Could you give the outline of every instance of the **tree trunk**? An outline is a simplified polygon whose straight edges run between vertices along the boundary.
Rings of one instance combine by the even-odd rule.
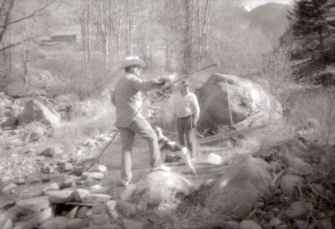
[[[124,1],[122,1],[120,5],[120,13],[118,21],[118,25],[117,28],[118,26],[117,39],[117,53],[118,61],[120,61],[121,57],[121,45],[122,29],[122,25],[123,9]]]
[[[184,8],[185,10],[185,21],[184,40],[185,49],[184,54],[184,65],[181,72],[186,73],[190,71],[191,71],[192,67],[192,1],[194,0],[185,0]]]
[[[207,0],[206,3],[206,8],[204,18],[204,22],[202,36],[202,44],[201,53],[200,57],[203,58],[208,48],[208,35],[210,28],[210,24],[211,16],[210,12],[211,10],[212,0]]]
[[[131,7],[129,3],[129,0],[125,0],[126,7],[127,21],[127,52],[126,54],[131,56],[133,54],[132,39],[132,22]]]
[[[8,6],[5,12],[4,20],[2,30],[0,32],[0,45],[2,41],[8,27],[8,23],[10,20],[14,6],[14,4],[15,0],[4,0],[4,1],[1,7],[4,7],[0,9],[2,11],[4,10],[6,5],[8,5]]]
[[[165,71],[170,72],[171,68],[170,51],[170,37],[171,19],[171,1],[169,0],[166,1],[167,15],[167,19],[166,34],[166,38],[165,55]]]

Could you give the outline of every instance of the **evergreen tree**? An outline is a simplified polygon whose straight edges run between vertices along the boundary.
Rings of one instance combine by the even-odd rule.
[[[324,35],[328,28],[327,16],[329,0],[301,0],[297,1],[293,10],[289,15],[289,18],[291,22],[292,35],[296,40],[302,39],[305,47],[314,49],[313,44],[315,40],[315,36],[317,36],[318,43],[318,47],[322,52],[324,44]]]

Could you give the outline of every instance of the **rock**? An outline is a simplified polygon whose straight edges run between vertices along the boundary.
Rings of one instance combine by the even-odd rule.
[[[50,207],[49,199],[48,196],[40,196],[42,197],[38,197],[27,199],[17,201],[15,208],[17,209],[17,212],[21,212],[21,213],[26,211],[29,210],[32,212],[39,212],[46,209]]]
[[[19,122],[17,118],[15,117],[8,117],[5,121],[1,123],[1,128],[4,129],[11,129],[16,128]]]
[[[281,104],[270,94],[258,84],[249,80],[235,76],[216,73],[214,74],[202,85],[197,94],[200,102],[201,111],[199,125],[203,126],[216,128],[217,125],[230,125],[229,112],[228,107],[231,108],[233,119],[237,129],[262,126],[268,124],[271,120],[275,120],[281,118],[283,113]],[[229,86],[230,106],[228,106],[226,79],[228,80]]]
[[[25,179],[23,178],[16,178],[18,179],[14,182],[18,185],[22,185],[26,183]]]
[[[322,185],[317,183],[313,183],[312,185],[311,183],[311,189],[312,187],[313,191],[315,191],[320,194],[324,193],[325,189]]]
[[[110,188],[107,186],[102,186],[101,184],[98,184],[90,186],[89,190],[93,193],[106,193]]]
[[[192,183],[187,179],[180,175],[172,172],[160,171],[151,171],[143,176],[136,184],[136,188],[131,197],[129,198],[131,202],[139,204],[142,206],[158,207],[161,202],[165,202],[169,203],[172,202],[176,202],[178,198],[183,196],[189,194],[194,187]]]
[[[111,196],[106,194],[93,194],[91,193],[87,195],[82,197],[82,202],[87,203],[103,203],[109,201],[111,198]]]
[[[95,225],[102,225],[110,223],[110,219],[108,214],[106,213],[102,214],[96,215],[91,216],[92,222]]]
[[[80,207],[77,213],[76,217],[79,218],[87,218],[88,214],[87,216],[88,211],[90,211],[90,208],[85,206],[81,207]]]
[[[39,121],[50,126],[54,128],[56,128],[60,126],[60,115],[55,111],[41,102],[35,99],[31,99],[26,102],[23,110],[20,114],[18,118],[20,124],[25,124],[29,123],[33,121]]]
[[[67,223],[66,229],[78,229],[89,226],[91,220],[87,218],[86,219],[82,219],[72,218],[73,219],[69,219]]]
[[[204,163],[205,163],[213,165],[220,165],[224,162],[223,161],[222,157],[214,153],[211,153],[205,158]]]
[[[45,193],[48,195],[50,203],[63,203],[70,202],[75,200],[74,193],[74,191],[72,190],[56,190],[52,191],[49,191]]]
[[[59,164],[59,168],[61,172],[68,172],[72,170],[73,170],[73,166],[72,164],[67,162],[64,162]]]
[[[286,215],[291,218],[295,219],[296,218],[300,218],[306,216],[307,214],[313,210],[313,205],[309,203],[307,203],[303,201],[297,201],[293,203],[292,203],[286,211]]]
[[[168,217],[172,215],[175,211],[177,208],[178,207],[176,203],[164,203],[162,202],[158,207],[156,213],[157,216],[162,217]]]
[[[136,184],[130,184],[130,185],[123,187],[117,187],[112,190],[112,196],[116,198],[114,199],[129,200],[131,198],[134,193],[136,189]]]
[[[106,225],[92,225],[88,227],[82,228],[85,229],[122,229],[119,225],[115,224],[110,224]]]
[[[54,157],[54,156],[56,153],[56,151],[54,147],[48,147],[44,149],[39,155],[47,157]]]
[[[50,181],[51,180],[50,175],[51,174],[41,174],[40,177],[41,175],[40,179],[41,177],[41,182],[45,183]]]
[[[94,215],[98,215],[107,213],[107,208],[106,204],[99,204],[94,206],[93,206],[91,210],[92,214]]]
[[[284,223],[279,219],[280,218],[275,217],[271,219],[269,223],[271,227],[272,228],[276,228],[282,224]]]
[[[283,192],[287,195],[290,196],[295,191],[298,186],[302,186],[303,182],[304,181],[302,177],[295,175],[287,174],[283,176],[280,181],[280,187]]]
[[[295,227],[298,229],[305,229],[308,224],[306,221],[297,219],[295,221],[294,219],[295,225]]]
[[[3,195],[4,194],[8,194],[6,195],[10,194],[14,194],[17,190],[17,185],[14,183],[9,183],[9,184],[5,186],[2,190]]]
[[[228,169],[224,175],[218,179],[210,189],[208,198],[206,202],[206,207],[208,207],[211,212],[227,216],[230,216],[234,219],[244,219],[256,204],[259,196],[262,196],[269,192],[270,185],[272,181],[272,177],[268,170],[269,166],[265,161],[259,158],[248,158],[240,163],[235,165]]]
[[[111,218],[115,220],[116,219],[119,217],[118,212],[116,210],[117,202],[115,200],[111,200],[107,202],[106,203],[107,211]]]
[[[24,221],[20,221],[16,223],[14,229],[32,229],[43,223],[43,222],[52,217],[53,213],[51,208],[47,208],[47,209],[41,211],[32,216],[30,219]]]
[[[29,137],[30,141],[37,142],[35,141],[39,141],[44,137],[45,131],[45,129],[43,127],[39,126],[34,126],[32,131]]]
[[[47,165],[43,165],[42,169],[41,167],[41,172],[44,174],[50,174],[55,172],[54,168],[50,165],[46,164]]]
[[[47,185],[43,188],[42,192],[45,193],[48,191],[55,190],[59,190],[60,188],[58,184],[56,183],[52,183]]]
[[[40,226],[37,228],[42,229],[67,229],[67,225],[69,220],[67,217],[53,217],[55,218],[51,218],[46,221]]]
[[[76,168],[72,169],[69,173],[70,175],[81,176],[83,172],[84,172],[82,168]]]
[[[75,186],[76,182],[76,178],[71,176],[66,176],[68,177],[64,177],[63,182],[62,180],[61,187],[62,189],[71,187]]]
[[[144,228],[144,224],[141,222],[128,219],[124,218],[123,217],[122,222],[124,229],[142,229]]]
[[[136,204],[121,200],[118,200],[117,203],[116,207],[117,211],[128,217],[135,217],[138,212],[138,206]]]
[[[107,167],[103,165],[96,164],[92,166],[89,170],[89,172],[96,172],[105,173],[107,171]]]
[[[257,224],[257,223],[252,220],[243,220],[240,224],[240,229],[262,229],[262,227]]]
[[[83,202],[84,198],[86,198],[89,194],[90,196],[90,191],[85,189],[77,189],[74,191],[74,195],[75,201],[82,202]]]
[[[305,162],[301,159],[287,152],[288,153],[283,154],[283,157],[280,159],[282,159],[284,163],[288,164],[289,167],[295,170],[301,175],[310,175],[314,171],[313,167],[309,164]]]
[[[100,172],[85,172],[81,175],[85,178],[89,180],[89,179],[98,180],[102,180],[104,178],[104,174]]]

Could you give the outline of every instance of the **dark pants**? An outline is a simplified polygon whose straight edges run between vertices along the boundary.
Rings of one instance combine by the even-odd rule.
[[[193,116],[186,116],[188,117],[177,118],[177,126],[179,143],[182,145],[187,147],[191,153],[191,157],[194,157],[195,155],[195,140],[193,122]]]

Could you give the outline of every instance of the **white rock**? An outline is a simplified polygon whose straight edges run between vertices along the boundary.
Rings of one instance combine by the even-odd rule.
[[[88,196],[90,193],[90,191],[85,189],[79,189],[81,188],[77,189],[74,192],[74,197],[76,201],[81,202],[82,202],[84,198]]]
[[[82,175],[83,177],[87,179],[102,180],[104,178],[104,174],[100,172],[84,172]]]
[[[214,165],[221,165],[223,162],[223,160],[221,156],[214,153],[211,153],[205,158],[204,163],[206,163]]]
[[[98,172],[103,173],[107,171],[107,167],[103,165],[97,164],[96,164],[90,168],[89,171],[90,172]]]
[[[82,202],[89,203],[103,203],[109,201],[111,198],[111,196],[106,194],[94,194],[90,193],[92,194],[87,195],[82,198]]]
[[[72,190],[52,190],[45,193],[49,196],[49,201],[52,203],[63,203],[70,202],[75,200],[74,195],[74,191]]]

